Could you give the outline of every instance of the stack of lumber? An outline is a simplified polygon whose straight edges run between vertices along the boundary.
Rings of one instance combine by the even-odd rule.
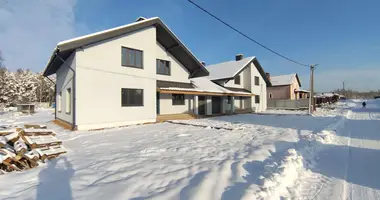
[[[65,148],[62,146],[62,142],[55,137],[56,134],[52,130],[46,129],[46,126],[42,125],[25,125],[24,128],[19,128],[11,130],[4,130],[0,131],[0,174],[7,173],[5,172],[19,171],[33,168],[37,166],[39,162],[45,162],[46,159],[51,159],[56,157],[66,152]]]

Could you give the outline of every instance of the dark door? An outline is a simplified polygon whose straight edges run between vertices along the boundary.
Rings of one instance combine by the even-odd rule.
[[[198,114],[201,115],[205,115],[206,113],[206,100],[205,96],[198,96]]]
[[[157,114],[160,114],[160,94],[158,91],[156,94],[156,110]]]
[[[212,114],[217,114],[221,113],[221,97],[212,97]]]

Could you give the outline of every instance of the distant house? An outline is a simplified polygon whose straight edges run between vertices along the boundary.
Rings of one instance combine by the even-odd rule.
[[[267,101],[266,97],[267,91],[267,86],[270,86],[271,84],[257,58],[253,56],[244,58],[242,54],[235,55],[235,60],[220,63],[211,65],[205,68],[210,72],[210,75],[206,77],[226,89],[237,92],[242,92],[251,93],[253,97],[247,96],[246,97],[242,96],[233,98],[231,102],[237,111],[241,110],[242,111],[246,110],[247,111],[261,112],[267,109]]]
[[[45,77],[56,73],[56,120],[69,126],[73,129],[94,129],[160,121],[164,117],[196,116],[235,113],[235,104],[241,106],[241,102],[235,103],[234,99],[247,101],[243,108],[255,106],[263,100],[254,96],[262,94],[267,85],[261,67],[255,57],[251,58],[230,74],[219,85],[206,78],[210,73],[205,67],[160,19],[156,17],[147,19],[141,18],[130,24],[91,34],[58,43],[43,73]],[[258,83],[246,78],[246,71],[252,72],[252,76],[258,76]],[[240,82],[234,77],[241,77]]]
[[[270,76],[270,74],[268,73],[266,74],[269,79],[272,85],[267,88],[267,98],[269,99],[280,100],[288,100],[307,99],[309,95],[309,91],[301,89],[301,82],[297,74],[296,73],[287,75],[274,76]]]

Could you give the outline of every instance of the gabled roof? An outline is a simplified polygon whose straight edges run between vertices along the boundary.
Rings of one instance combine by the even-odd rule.
[[[280,86],[289,85],[293,84],[294,79],[296,78],[298,82],[300,87],[301,87],[301,83],[299,78],[297,74],[295,73],[292,74],[276,76],[271,76],[270,79],[272,86]]]
[[[250,63],[253,62],[259,72],[267,84],[267,86],[271,86],[271,84],[265,73],[265,72],[255,56],[251,56],[253,57],[248,57],[238,61],[229,61],[217,64],[210,65],[206,67],[210,74],[208,77],[209,79],[214,81],[217,80],[227,80],[232,79],[236,76],[240,74],[245,68],[249,66]]]
[[[207,76],[209,73],[202,64],[165,24],[157,17],[147,19],[139,17],[136,22],[126,25],[102,31],[87,35],[64,41],[58,43],[43,73],[44,76],[48,76],[55,73],[62,64],[61,58],[65,60],[78,48],[113,38],[142,29],[147,27],[154,26],[156,27],[156,40],[171,54],[188,69],[190,73],[190,77],[196,77]]]

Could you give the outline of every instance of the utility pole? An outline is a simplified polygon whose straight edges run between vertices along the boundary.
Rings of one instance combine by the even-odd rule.
[[[311,65],[310,68],[310,89],[309,106],[309,114],[312,114],[313,113],[315,104],[314,103],[314,72],[315,66],[318,66],[316,65]]]

